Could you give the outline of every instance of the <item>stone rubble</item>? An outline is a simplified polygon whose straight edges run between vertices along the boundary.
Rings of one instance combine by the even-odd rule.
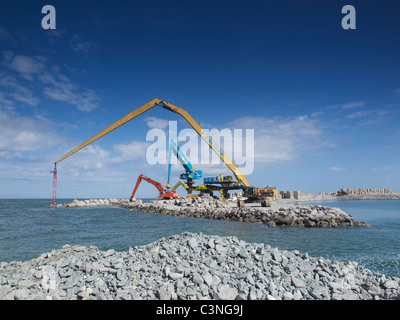
[[[70,203],[65,203],[61,206],[66,207],[74,207],[95,206],[114,206],[121,205],[125,203],[129,202],[129,199],[120,199],[111,198],[107,199],[97,199],[79,200],[75,199]]]
[[[132,299],[149,300],[190,299],[201,300],[205,299],[252,300],[361,300],[400,299],[400,279],[373,272],[351,261],[345,262],[312,257],[305,253],[281,250],[262,244],[245,242],[234,237],[223,237],[189,233],[183,233],[158,240],[147,245],[135,247],[121,253],[114,250],[102,251],[95,247],[73,246],[68,245],[25,262],[0,262],[0,299],[37,300],[105,300]]]
[[[133,199],[133,202],[126,199],[103,199],[75,200],[70,203],[64,203],[63,207],[106,206],[118,206],[136,211],[156,213],[181,217],[189,217],[246,222],[265,224],[270,227],[323,227],[368,226],[372,226],[362,221],[357,221],[348,214],[337,208],[316,205],[277,207],[277,203],[273,203],[274,208],[251,207],[240,208],[231,206],[236,204],[224,199],[218,199],[207,196],[195,198],[182,198],[163,200],[161,199],[148,202],[144,202],[139,199]]]
[[[319,205],[311,205],[282,208],[245,207],[245,208],[232,207],[227,200],[216,199],[209,197],[199,198],[194,199],[188,198],[184,198],[165,200],[160,200],[144,203],[140,200],[135,198],[133,202],[125,202],[120,206],[136,211],[159,213],[181,217],[191,217],[256,223],[265,224],[270,227],[284,227],[288,226],[293,227],[321,227],[368,226],[372,226],[362,221],[357,221],[348,214],[337,208],[328,207]]]

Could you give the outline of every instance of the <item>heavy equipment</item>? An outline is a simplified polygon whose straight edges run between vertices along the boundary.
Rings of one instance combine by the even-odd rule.
[[[167,190],[170,188],[170,184],[172,161],[172,154],[174,154],[185,169],[185,173],[180,174],[179,178],[182,180],[186,180],[186,183],[182,181],[178,181],[174,186],[171,191],[175,191],[179,186],[183,186],[186,190],[188,194],[188,197],[197,197],[207,193],[213,196],[213,191],[219,191],[222,197],[224,197],[224,191],[222,188],[211,185],[202,184],[202,185],[194,186],[194,180],[201,179],[203,174],[202,170],[194,170],[193,166],[189,160],[181,150],[175,141],[171,138],[170,144],[170,148],[169,153],[170,153],[168,169]],[[199,191],[200,193],[196,195],[192,195],[192,191]]]
[[[174,198],[178,198],[179,194],[175,192],[170,191],[166,191],[162,185],[158,182],[147,177],[142,174],[138,176],[138,178],[134,189],[130,198],[130,201],[133,201],[133,199],[138,188],[142,180],[144,180],[153,185],[158,189],[159,193],[158,198],[169,199]]]
[[[188,112],[181,108],[163,100],[156,98],[131,112],[99,133],[64,156],[55,162],[55,173],[57,164],[78,151],[119,127],[147,111],[159,105],[165,109],[178,114],[182,116],[210,147],[228,167],[233,173],[237,180],[237,189],[243,189],[243,195],[246,199],[245,202],[258,202],[265,203],[266,198],[271,196],[266,193],[260,191],[261,189],[251,186],[246,177],[241,171],[224,152],[212,139],[207,133],[192,117]],[[238,205],[242,205],[244,204],[239,202]]]
[[[186,183],[182,181],[179,181],[172,187],[171,191],[175,191],[179,186],[181,186],[186,189],[186,190],[188,194],[186,197],[196,197],[201,196],[207,193],[211,196],[214,196],[214,192],[218,191],[220,194],[221,198],[224,198],[224,191],[222,188],[215,186],[206,185],[204,184],[196,186],[192,186],[190,189],[189,187]],[[199,191],[199,194],[192,195],[193,190],[194,191]]]
[[[349,195],[350,193],[349,192],[342,189],[340,189],[337,193],[336,195],[339,196]]]
[[[192,165],[185,155],[181,150],[172,138],[170,142],[169,156],[168,175],[167,184],[167,188],[170,188],[170,183],[172,163],[172,154],[174,154],[181,163],[185,170],[185,173],[180,174],[179,178],[182,180],[186,180],[186,183],[190,190],[193,186],[194,182],[193,180],[201,179],[203,174],[201,170],[194,170]]]
[[[253,187],[246,190],[244,190],[243,197],[247,197],[247,199],[238,201],[238,207],[244,207],[246,203],[258,202],[261,203],[261,206],[266,207],[270,207],[271,205],[269,199],[273,197],[277,196],[277,192],[276,187],[268,187],[264,188],[255,188]]]
[[[220,189],[221,197],[224,198],[229,198],[229,194],[228,191],[231,190],[235,190],[242,189],[242,185],[238,180],[234,180],[232,176],[225,176],[221,173],[214,177],[205,177],[203,181],[206,186],[210,188],[216,188]]]

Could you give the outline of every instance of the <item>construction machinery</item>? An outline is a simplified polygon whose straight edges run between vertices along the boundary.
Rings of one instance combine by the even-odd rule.
[[[343,196],[351,194],[349,192],[342,189],[341,189],[337,192],[336,196]]]
[[[224,196],[224,190],[216,186],[201,185],[189,187],[186,183],[182,181],[179,181],[172,187],[171,191],[175,191],[179,186],[181,186],[186,189],[187,193],[188,193],[187,197],[192,197],[198,198],[196,197],[201,196],[207,193],[211,196],[214,196],[214,192],[219,191],[222,199]],[[199,191],[199,194],[192,195],[193,190],[194,191]]]
[[[269,200],[273,197],[277,196],[277,191],[275,187],[257,188],[252,187],[246,190],[244,190],[243,197],[247,197],[247,199],[241,200],[238,201],[238,207],[244,207],[246,203],[258,202],[261,203],[261,206],[266,207],[270,207],[271,205]]]
[[[203,174],[202,170],[194,170],[193,166],[189,160],[181,150],[175,141],[171,138],[170,145],[170,154],[168,170],[167,190],[170,186],[170,184],[172,161],[172,154],[174,154],[181,163],[185,170],[185,173],[180,174],[179,178],[182,180],[186,180],[186,183],[182,181],[178,181],[172,189],[171,191],[175,191],[177,187],[182,186],[186,189],[189,197],[193,197],[196,195],[192,195],[193,190],[201,192],[195,196],[197,197],[207,193],[213,196],[213,193],[216,191],[220,192],[221,199],[227,197],[227,191],[223,187],[205,183],[201,185],[195,186],[193,180],[197,180],[201,178]],[[229,179],[225,179],[225,181],[233,182],[232,177]],[[204,178],[204,183],[207,179],[211,178]],[[239,187],[241,186],[236,186],[236,190]]]
[[[228,191],[231,190],[235,190],[242,189],[242,183],[237,180],[234,180],[232,176],[225,176],[221,173],[214,177],[205,177],[203,181],[206,186],[210,188],[220,189],[221,197],[224,198],[229,198],[229,194]]]
[[[131,203],[132,202],[136,192],[142,180],[144,180],[153,185],[158,189],[159,193],[158,198],[166,199],[177,198],[179,197],[179,194],[175,192],[170,191],[166,191],[162,185],[158,182],[147,177],[142,174],[138,176],[138,178],[134,189],[130,198]]]
[[[55,164],[55,167],[53,171],[51,170],[50,169],[50,173],[54,174],[53,175],[53,187],[52,200],[51,207],[57,207],[56,195],[57,179],[57,169]]]
[[[57,164],[78,151],[131,120],[156,106],[160,106],[165,109],[178,114],[182,116],[190,125],[210,147],[228,167],[233,173],[237,180],[236,185],[231,188],[242,189],[243,191],[243,195],[246,199],[245,202],[258,202],[265,203],[267,197],[269,197],[268,193],[260,192],[259,188],[250,185],[245,175],[241,171],[224,152],[212,139],[207,133],[192,117],[188,112],[181,108],[163,100],[156,98],[131,112],[96,135],[67,154],[55,162],[55,173]],[[239,202],[239,205],[244,204]]]
[[[171,191],[174,192],[175,192],[178,187],[181,186],[189,193],[188,188],[189,190],[189,188],[186,183],[182,182],[184,181],[179,181],[172,187]]]
[[[192,165],[173,139],[171,139],[170,143],[168,172],[167,187],[168,189],[170,186],[170,182],[172,163],[172,154],[174,154],[181,163],[185,170],[185,173],[180,174],[179,178],[182,180],[186,180],[186,183],[190,191],[192,189],[194,182],[193,180],[202,179],[202,170],[194,170]]]

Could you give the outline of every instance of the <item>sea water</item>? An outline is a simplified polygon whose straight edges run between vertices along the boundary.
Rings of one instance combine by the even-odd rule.
[[[0,261],[8,262],[29,260],[49,251],[60,248],[66,244],[73,245],[96,246],[101,250],[114,249],[118,251],[124,251],[131,247],[147,244],[164,237],[185,232],[201,232],[208,235],[235,236],[248,242],[264,243],[282,250],[297,250],[315,257],[321,257],[343,261],[355,261],[373,271],[392,276],[400,277],[400,200],[315,202],[311,203],[340,208],[357,220],[372,224],[372,227],[312,228],[297,227],[269,228],[265,225],[258,224],[184,217],[177,217],[160,214],[137,212],[115,206],[91,207],[49,208],[50,199],[0,199]],[[60,199],[59,203],[71,202],[73,199]]]

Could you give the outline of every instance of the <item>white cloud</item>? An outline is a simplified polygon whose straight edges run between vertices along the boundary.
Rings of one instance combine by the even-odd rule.
[[[311,115],[312,118],[315,118],[323,115],[324,113],[324,111],[316,111],[318,112],[313,112]]]
[[[117,157],[112,159],[112,162],[117,163],[131,161],[141,159],[145,159],[146,154],[146,150],[150,143],[146,142],[134,141],[129,144],[118,144],[114,145],[114,149],[117,153],[121,154]]]
[[[89,89],[84,89],[80,92],[76,92],[76,86],[69,82],[59,81],[55,86],[51,87],[46,87],[42,90],[46,96],[52,99],[69,103],[76,106],[78,110],[85,111],[89,112],[93,110],[98,107],[99,98],[93,90]]]
[[[389,112],[385,110],[371,110],[371,117],[363,120],[359,122],[361,123],[358,125],[363,126],[372,125],[376,125],[380,124],[389,118]]]
[[[82,55],[85,57],[87,57],[89,53],[95,46],[95,45],[92,41],[83,39],[82,36],[76,35],[74,35],[71,40],[70,45],[73,51],[78,54]]]
[[[14,57],[14,59],[10,62],[9,66],[16,71],[20,73],[22,77],[28,80],[32,80],[33,79],[33,75],[36,74],[40,73],[41,71],[45,69],[45,65],[39,60],[44,60],[42,59],[35,59],[28,56],[22,55],[18,55]]]
[[[377,167],[371,168],[371,171],[376,172],[385,172],[390,171],[396,168],[395,166],[382,166],[384,167],[375,168]]]
[[[15,151],[34,151],[48,148],[55,145],[60,139],[54,131],[40,122],[29,117],[20,116],[20,115],[13,111],[4,111],[0,110],[0,151],[6,152]]]
[[[346,118],[350,119],[364,117],[369,115],[375,111],[372,110],[362,110],[364,111],[360,111],[354,112],[346,116]]]
[[[100,99],[99,98],[96,94],[94,90],[90,89],[83,89],[82,91],[75,96],[75,100],[72,100],[71,103],[76,105],[79,110],[88,112],[91,111],[97,107]]]
[[[111,151],[107,150],[96,144],[89,145],[67,158],[63,163],[68,162],[67,169],[75,173],[84,170],[96,170],[100,169],[104,172],[119,170],[115,165],[125,163],[138,161],[142,162],[146,160],[146,148],[150,144],[146,142],[134,141],[128,144],[114,144]],[[75,148],[77,146],[70,146],[69,149]]]
[[[4,92],[0,92],[0,107],[9,110],[13,110],[12,103],[13,105],[12,101],[7,99]]]
[[[69,162],[66,166],[68,170],[75,172],[91,169],[98,169],[105,168],[110,161],[110,152],[102,148],[98,145],[89,145],[72,155],[66,160],[62,163]]]
[[[3,187],[7,184],[6,179],[12,179],[21,184],[19,188],[22,190],[26,184],[27,180],[33,180],[48,181],[49,177],[49,170],[55,158],[51,155],[54,147],[62,142],[63,138],[59,136],[52,126],[47,123],[28,116],[22,116],[15,111],[4,108],[0,109],[0,181],[3,181],[2,191],[0,196],[4,196],[9,190]]]
[[[318,147],[324,144],[321,138],[323,132],[316,119],[311,119],[306,116],[301,116],[290,118],[277,118],[247,117],[239,118],[229,125],[234,128],[253,129],[255,138],[254,145],[255,152],[254,157],[256,162],[267,163],[293,160],[299,157],[302,153]]]
[[[345,109],[350,109],[358,107],[360,107],[364,106],[365,103],[362,101],[358,101],[360,102],[355,102],[349,103],[342,105],[342,108]]]
[[[0,85],[7,89],[8,96],[13,99],[24,103],[30,106],[36,106],[40,101],[40,99],[36,97],[32,91],[26,87],[20,84],[15,76],[7,75],[2,77],[0,81]],[[13,103],[8,99],[6,104],[10,105]],[[4,93],[2,98],[5,99]]]
[[[3,51],[4,61],[2,62],[12,70],[16,71],[22,78],[31,82],[37,79],[39,83],[46,85],[42,88],[44,95],[53,100],[62,101],[75,106],[79,110],[88,112],[94,110],[98,105],[100,100],[94,90],[86,88],[81,88],[67,77],[59,72],[59,66],[53,66],[50,71],[45,64],[46,58],[42,57],[31,57],[24,55],[15,55],[10,51]],[[36,105],[41,101],[26,87],[21,85],[15,76],[9,74],[4,76],[0,84],[11,89],[9,96],[16,100],[32,106]]]
[[[145,120],[147,125],[150,129],[157,128],[164,130],[164,129],[168,127],[169,123],[169,120],[162,119],[154,117],[146,117]]]
[[[330,167],[330,170],[334,172],[341,172],[345,170],[346,169],[339,167],[334,166]]]
[[[90,89],[85,89],[79,90],[78,86],[71,82],[69,78],[61,74],[56,74],[54,75],[48,72],[45,72],[38,77],[43,83],[47,85],[43,90],[44,94],[48,97],[55,100],[66,102],[70,104],[75,105],[79,110],[84,111],[91,111],[97,107],[100,100],[94,91]]]

